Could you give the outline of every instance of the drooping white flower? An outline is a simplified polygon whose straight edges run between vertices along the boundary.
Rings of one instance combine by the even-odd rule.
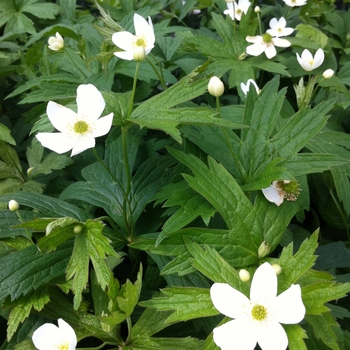
[[[54,51],[58,51],[64,47],[64,40],[61,35],[60,35],[57,31],[55,36],[53,36],[49,37],[48,42],[49,46],[48,44],[49,49],[53,50]]]
[[[297,181],[281,180],[283,181],[273,181],[270,186],[270,187],[262,189],[262,191],[266,199],[271,202],[276,204],[278,206],[283,203],[284,199],[288,201],[295,201],[300,193],[299,184]]]
[[[58,327],[51,323],[47,323],[41,326],[34,331],[32,338],[33,343],[35,347],[39,350],[75,350],[77,343],[77,338],[74,329],[66,322],[65,322],[61,317],[58,321]]]
[[[220,79],[218,77],[214,76],[210,78],[208,85],[208,91],[211,95],[215,97],[219,97],[223,94],[224,90],[224,85]]]
[[[293,28],[287,27],[286,26],[286,21],[284,17],[281,17],[278,21],[277,18],[272,18],[269,23],[270,27],[271,28],[265,31],[273,37],[278,37],[287,36],[291,34],[294,30]]]
[[[274,46],[281,47],[288,47],[292,44],[288,40],[276,37],[272,37],[270,34],[266,33],[264,35],[251,37],[252,36],[247,36],[246,39],[249,42],[254,44],[249,46],[246,49],[246,53],[253,56],[258,56],[264,52],[269,60],[270,59],[275,56],[276,56],[277,52]]]
[[[298,6],[302,6],[306,4],[307,2],[307,0],[283,0],[286,5],[292,7]]]
[[[254,86],[257,93],[258,94],[259,94],[261,90],[259,88],[256,83],[253,79],[248,79],[247,83],[245,84],[242,82],[240,85],[242,91],[246,96],[248,92],[250,88],[251,83]]]
[[[66,107],[51,101],[47,104],[47,114],[53,126],[60,132],[58,133],[50,133],[46,132],[37,134],[36,137],[41,143],[45,147],[59,154],[72,150],[71,156],[78,154],[89,148],[95,147],[95,138],[102,136],[108,133],[111,127],[113,119],[113,113],[103,117],[99,118],[105,107],[105,102],[101,94],[94,85],[88,84],[81,84],[77,89],[77,113]]]
[[[281,324],[297,324],[305,317],[305,307],[302,301],[300,286],[292,284],[287,290],[277,296],[277,276],[275,271],[269,263],[263,263],[256,271],[253,277],[250,292],[250,300],[244,294],[225,283],[214,283],[210,290],[211,299],[216,309],[225,315],[234,319],[212,330],[215,344],[223,350],[240,349],[249,350],[253,350],[258,342],[262,350],[285,350],[288,345],[288,338],[286,332]]]
[[[304,49],[300,57],[298,53],[296,55],[299,63],[303,69],[307,71],[311,71],[317,68],[323,63],[324,59],[324,52],[321,48],[316,51],[314,58],[312,55],[310,51],[306,49]]]
[[[125,31],[114,33],[112,37],[112,40],[115,45],[124,50],[125,51],[119,52],[114,52],[114,55],[122,59],[128,60],[132,60],[134,57],[134,49],[140,46],[144,48],[146,55],[148,55],[154,46],[155,38],[152,21],[150,17],[148,17],[148,22],[141,16],[135,13],[134,16],[134,21],[135,35],[129,32]]]
[[[227,2],[227,10],[224,11],[224,15],[225,14],[230,16],[232,20],[236,20],[240,21],[243,13],[246,14],[248,10],[251,3],[249,0],[238,0],[238,3],[234,2]]]

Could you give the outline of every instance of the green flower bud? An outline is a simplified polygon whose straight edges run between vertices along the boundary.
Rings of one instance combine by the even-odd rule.
[[[77,225],[73,228],[73,232],[76,234],[79,234],[82,230],[83,229],[81,225]]]
[[[219,97],[223,94],[224,90],[224,85],[220,79],[218,77],[214,76],[209,80],[208,86],[208,90],[211,95],[215,97]]]
[[[133,55],[134,60],[140,62],[144,60],[146,56],[146,54],[145,50],[143,46],[138,46],[134,48]]]
[[[259,259],[264,257],[268,255],[271,249],[270,245],[268,243],[267,245],[265,241],[264,242],[263,241],[258,249],[258,255]]]
[[[249,271],[245,270],[246,269],[241,269],[239,272],[239,278],[240,278],[242,282],[248,282],[250,279],[250,275]]]
[[[9,210],[13,212],[18,210],[19,208],[19,204],[18,202],[14,200],[10,200],[8,204]]]

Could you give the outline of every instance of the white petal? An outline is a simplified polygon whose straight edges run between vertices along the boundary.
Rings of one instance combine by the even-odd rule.
[[[129,51],[115,52],[114,51],[114,55],[118,57],[119,58],[126,60],[133,60],[133,50]]]
[[[257,342],[257,337],[253,330],[250,323],[245,323],[238,320],[232,320],[218,327],[213,330],[213,339],[216,344],[223,350],[231,350],[235,349],[240,350],[254,350]]]
[[[133,18],[135,31],[136,36],[141,36],[146,34],[144,33],[149,31],[149,25],[145,19],[141,16],[136,13],[135,13]]]
[[[110,114],[101,118],[97,120],[95,124],[96,128],[93,132],[93,134],[94,138],[102,136],[108,133],[111,128],[113,120],[113,113],[110,113]]]
[[[246,48],[246,53],[253,56],[258,56],[264,52],[266,48],[263,44],[259,43],[254,43],[256,44],[251,45]]]
[[[154,47],[155,37],[154,32],[153,25],[152,21],[150,17],[148,17],[148,20],[149,24],[148,29],[145,35],[146,35],[147,45],[146,52],[147,50],[147,48],[152,48]]]
[[[273,39],[273,44],[278,47],[287,47],[291,46],[291,42],[288,41],[288,40],[280,38],[273,38],[272,41]]]
[[[66,152],[72,149],[75,143],[76,142],[72,139],[67,137],[67,135],[62,133],[37,133],[36,137],[42,145],[43,146],[57,153],[61,154]]]
[[[280,324],[276,322],[268,323],[268,327],[264,328],[259,334],[258,339],[258,343],[262,350],[283,350],[287,349],[288,343],[288,339],[285,331]]]
[[[95,147],[95,138],[91,135],[90,135],[83,138],[77,143],[74,146],[71,153],[71,157],[76,155],[86,150],[87,149]]]
[[[59,320],[58,318],[58,325],[60,330],[61,330],[64,337],[70,344],[70,348],[74,347],[74,350],[77,343],[77,338],[74,329],[66,322],[64,320],[60,318]]]
[[[265,50],[266,57],[269,59],[270,59],[275,56],[276,56],[277,53],[275,48],[273,44],[268,44]]]
[[[38,350],[49,350],[54,349],[54,346],[57,340],[60,336],[60,332],[58,327],[53,324],[49,323],[46,323],[34,331],[32,338],[32,340],[35,346]]]
[[[304,318],[305,314],[305,307],[302,301],[301,294],[301,290],[299,285],[291,285],[291,287],[279,295],[276,300],[276,303],[277,321],[286,324],[295,324],[300,322]]]
[[[276,30],[274,29],[278,29],[279,23],[277,19],[278,18],[272,18],[269,23],[270,28]]]
[[[77,99],[76,97],[78,112],[79,115],[84,115],[88,116],[91,121],[94,121],[98,119],[102,113],[105,107],[105,102],[101,93],[94,85],[90,84],[83,84],[78,86],[77,91]]]
[[[271,186],[270,187],[262,189],[262,191],[266,199],[271,202],[276,204],[278,206],[283,202],[284,198],[284,197],[281,193],[281,191],[277,190],[275,187]]]
[[[286,19],[283,17],[282,16],[279,20],[279,23],[280,27],[285,28],[286,26]]]
[[[250,292],[250,298],[253,303],[258,302],[262,300],[268,302],[274,302],[277,294],[277,277],[275,271],[271,265],[266,262],[258,267],[253,277]]]
[[[67,128],[67,125],[73,122],[77,118],[77,114],[75,112],[68,108],[54,102],[50,101],[49,102],[46,111],[49,119],[52,124],[57,130],[62,132],[66,132]]]
[[[324,51],[322,49],[318,49],[315,54],[314,59],[314,69],[317,68],[323,63],[324,59]]]
[[[262,37],[260,36],[247,36],[246,39],[246,41],[252,43],[256,43],[261,44],[262,42]]]
[[[229,284],[225,283],[215,283],[211,286],[210,293],[211,299],[216,309],[221,313],[231,318],[236,318],[242,316],[247,307],[249,307],[249,300],[244,294],[230,286]]]
[[[112,40],[115,45],[124,50],[127,51],[133,50],[133,44],[136,39],[136,36],[128,32],[124,31],[120,32],[118,32],[113,34],[112,36]]]
[[[310,51],[306,49],[304,49],[301,55],[301,58],[302,60],[313,61],[313,57]]]

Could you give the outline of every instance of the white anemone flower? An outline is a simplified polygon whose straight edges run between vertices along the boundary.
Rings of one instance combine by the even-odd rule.
[[[54,51],[58,51],[64,47],[64,40],[61,35],[60,35],[57,31],[55,36],[51,36],[48,40],[48,44],[49,49],[50,49]]]
[[[275,46],[280,47],[288,47],[292,44],[288,40],[276,37],[272,37],[270,34],[266,33],[261,36],[247,36],[246,39],[249,42],[254,44],[249,46],[246,49],[246,53],[253,56],[258,56],[264,52],[267,58],[270,59],[276,56],[277,52]]]
[[[134,21],[135,35],[129,32],[125,31],[114,33],[112,37],[112,40],[115,45],[124,50],[125,51],[119,52],[114,52],[114,55],[122,59],[128,60],[132,60],[134,57],[134,49],[140,46],[144,48],[146,55],[148,55],[153,48],[155,41],[155,37],[152,22],[150,17],[148,17],[148,22],[141,16],[135,13],[134,16]]]
[[[223,350],[239,349],[250,350],[255,349],[257,342],[262,350],[285,350],[288,345],[288,338],[286,332],[281,324],[297,324],[305,317],[305,307],[302,301],[300,284],[292,285],[285,291],[277,296],[277,276],[275,270],[270,264],[266,262],[257,269],[253,277],[250,292],[250,300],[244,294],[225,283],[214,283],[210,290],[211,299],[216,309],[223,314],[234,319],[218,327],[213,330],[213,338],[215,343]]]
[[[113,117],[113,113],[103,117],[99,118],[105,107],[105,102],[102,95],[93,84],[81,84],[77,89],[77,113],[66,107],[51,101],[47,104],[47,115],[53,126],[60,132],[58,133],[51,133],[45,132],[36,134],[36,137],[43,146],[57,153],[62,154],[72,149],[71,157],[95,146],[95,138],[102,136],[108,133],[112,125]]]
[[[239,0],[238,3],[234,2],[227,2],[227,10],[224,11],[224,15],[225,14],[230,16],[232,20],[236,20],[240,21],[243,13],[247,14],[249,7],[252,3],[248,0]]]
[[[66,322],[60,318],[58,321],[58,327],[51,323],[47,323],[41,326],[33,333],[32,340],[35,347],[39,350],[75,350],[77,343],[77,338],[74,329]]]
[[[298,6],[302,6],[306,4],[307,2],[307,0],[283,0],[286,5],[292,7]]]
[[[299,184],[297,181],[282,180],[280,181],[273,181],[270,186],[270,187],[262,189],[262,191],[266,199],[271,202],[276,204],[278,206],[282,204],[285,198],[288,201],[295,201],[300,193]]]
[[[249,90],[251,85],[253,85],[254,86],[257,93],[258,95],[261,91],[255,81],[252,79],[248,79],[247,83],[245,84],[242,82],[240,85],[242,91],[246,96]]]
[[[305,48],[300,57],[298,53],[296,55],[299,63],[303,69],[307,71],[311,71],[317,68],[323,63],[324,59],[324,52],[321,48],[316,51],[315,56],[312,56],[311,52]]]
[[[271,28],[265,31],[273,37],[278,37],[287,36],[291,34],[294,30],[293,28],[287,27],[286,26],[286,21],[284,17],[281,17],[278,21],[277,18],[272,18],[269,23],[270,27]]]

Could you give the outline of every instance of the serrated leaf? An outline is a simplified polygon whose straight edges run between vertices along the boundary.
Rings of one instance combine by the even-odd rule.
[[[294,325],[284,325],[284,328],[287,334],[288,338],[288,346],[289,350],[307,350],[306,344],[305,343],[303,339],[307,338],[307,335],[305,331],[301,326],[292,324]]]
[[[306,24],[298,24],[295,28],[297,38],[303,38],[311,41],[316,43],[320,48],[325,48],[327,44],[328,40],[328,38],[326,34],[325,34],[320,30],[314,26],[313,26]]]
[[[190,350],[201,350],[203,345],[203,341],[190,337],[183,338],[177,337],[156,337],[152,338],[138,338],[129,346],[123,347],[127,350],[164,350],[162,349],[173,350],[183,349]]]
[[[51,3],[28,3],[21,7],[21,11],[29,13],[39,18],[48,19],[55,19],[55,14],[56,16],[59,12],[61,8],[57,4]]]
[[[4,124],[0,123],[0,140],[11,144],[12,145],[16,145],[16,143],[12,136],[11,137],[11,132]]]

